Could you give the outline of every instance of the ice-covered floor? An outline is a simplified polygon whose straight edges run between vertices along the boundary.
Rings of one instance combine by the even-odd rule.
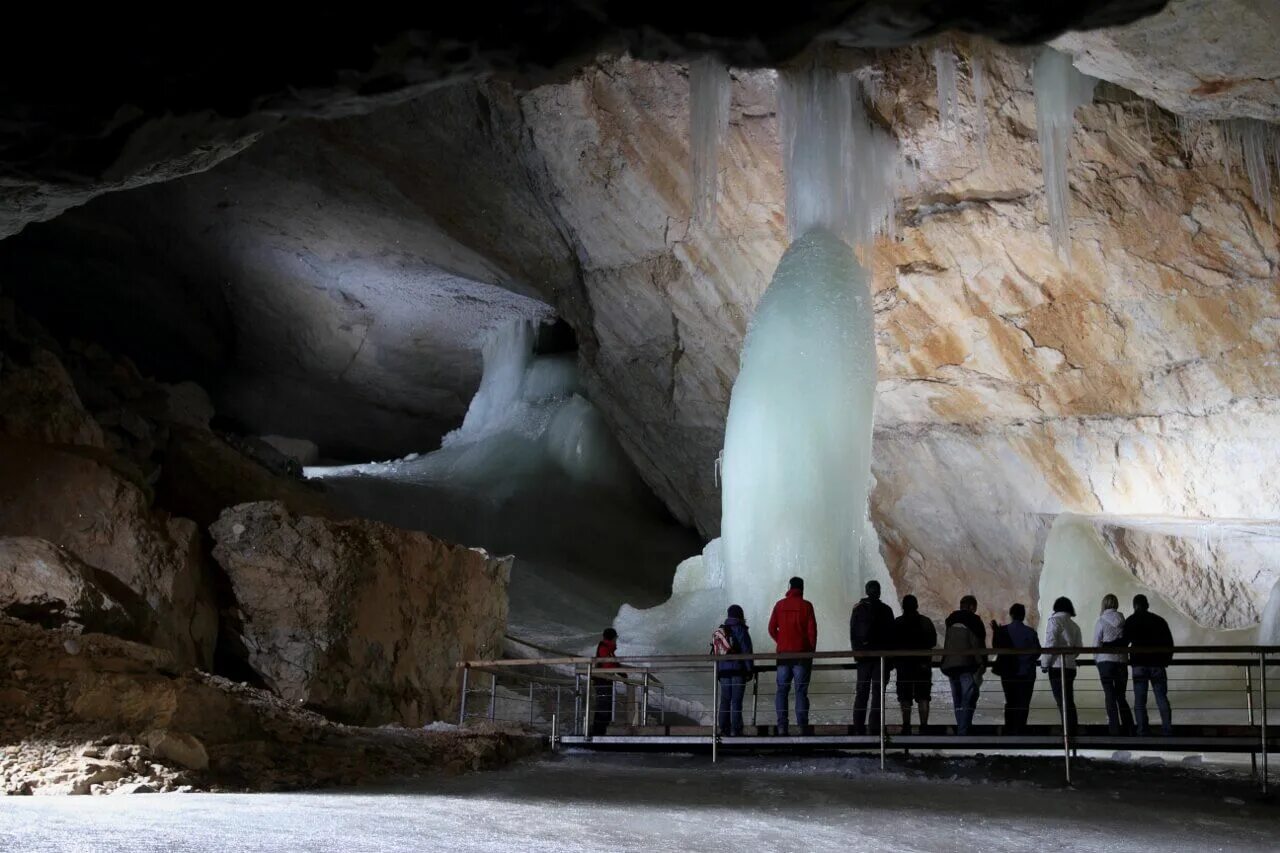
[[[342,851],[486,851],[725,850],[738,848],[786,851],[830,850],[973,851],[1024,850],[1274,850],[1280,815],[1274,804],[1259,801],[1252,786],[1237,771],[1090,762],[1079,767],[1079,788],[1062,789],[1055,761],[1022,758],[899,759],[887,774],[865,758],[742,758],[711,765],[705,757],[570,755],[493,772],[440,780],[393,792],[241,795],[163,795],[91,798],[9,799],[0,804],[0,851]]]

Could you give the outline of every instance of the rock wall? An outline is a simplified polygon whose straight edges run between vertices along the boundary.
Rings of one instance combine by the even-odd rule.
[[[445,543],[432,537],[362,520],[336,521],[295,515],[276,502],[257,502],[227,509],[210,530],[216,541],[214,555],[230,579],[240,610],[249,663],[277,693],[343,720],[374,725],[394,721],[413,726],[456,718],[460,699],[456,661],[499,655],[505,630],[511,560]]]

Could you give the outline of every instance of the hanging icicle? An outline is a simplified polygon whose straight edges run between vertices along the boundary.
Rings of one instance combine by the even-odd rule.
[[[704,56],[691,63],[689,71],[690,95],[690,140],[694,197],[694,219],[705,225],[713,223],[716,217],[719,183],[718,156],[720,147],[728,127],[731,87],[731,80],[727,66],[714,57]]]
[[[987,76],[985,50],[975,45],[971,50],[969,62],[974,105],[974,125],[983,164],[990,162],[989,143],[989,123],[986,104],[989,93],[989,84]]]
[[[955,51],[950,43],[933,49],[933,61],[936,73],[939,125],[942,130],[953,133],[957,122],[957,80]]]
[[[1070,216],[1068,173],[1069,143],[1074,125],[1074,112],[1077,107],[1090,103],[1097,80],[1076,70],[1070,57],[1046,47],[1036,61],[1033,70],[1033,85],[1035,93],[1038,137],[1045,183],[1050,232],[1054,250],[1070,264]]]
[[[1244,118],[1224,121],[1219,123],[1223,138],[1224,164],[1230,179],[1233,164],[1238,151],[1249,181],[1253,200],[1269,221],[1274,222],[1274,207],[1272,189],[1272,160],[1280,174],[1280,132],[1271,124],[1253,119]]]

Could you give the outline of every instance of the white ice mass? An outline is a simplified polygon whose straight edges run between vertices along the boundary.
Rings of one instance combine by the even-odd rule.
[[[870,459],[876,373],[873,308],[867,275],[844,238],[865,243],[891,219],[898,158],[892,138],[868,121],[854,77],[819,68],[782,74],[779,91],[789,227],[798,235],[783,257],[749,327],[730,403],[722,468],[722,540],[710,544],[703,556],[686,561],[679,569],[670,603],[646,611],[624,606],[616,622],[628,653],[700,652],[730,603],[743,605],[759,651],[773,647],[764,631],[773,603],[784,594],[790,576],[802,576],[819,618],[819,647],[847,649],[849,612],[867,579],[880,579],[887,600],[896,598],[869,521]]]
[[[1070,260],[1070,193],[1068,179],[1069,146],[1074,126],[1074,114],[1077,107],[1091,103],[1097,80],[1076,70],[1070,57],[1050,48],[1045,48],[1036,60],[1033,70],[1033,83],[1035,95],[1038,139],[1045,183],[1046,204],[1053,247],[1058,254]]]

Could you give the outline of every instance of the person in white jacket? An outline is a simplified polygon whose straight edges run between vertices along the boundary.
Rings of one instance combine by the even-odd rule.
[[[1041,659],[1041,670],[1048,674],[1053,695],[1061,717],[1065,700],[1066,710],[1066,724],[1069,735],[1074,735],[1077,728],[1077,713],[1074,701],[1074,682],[1076,674],[1076,655],[1045,652]],[[1079,627],[1073,620],[1075,613],[1072,602],[1066,597],[1059,597],[1054,602],[1052,615],[1046,622],[1043,648],[1066,648],[1083,646],[1082,635]]]
[[[1111,736],[1131,734],[1133,729],[1133,715],[1126,699],[1127,679],[1127,654],[1109,653],[1096,653],[1095,662],[1103,689],[1108,720],[1108,731]],[[1099,647],[1116,644],[1123,639],[1125,619],[1118,611],[1118,598],[1113,594],[1106,594],[1102,600],[1101,614],[1096,623],[1092,645]]]

